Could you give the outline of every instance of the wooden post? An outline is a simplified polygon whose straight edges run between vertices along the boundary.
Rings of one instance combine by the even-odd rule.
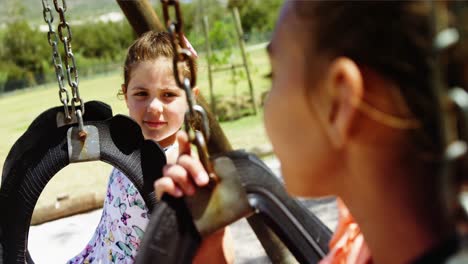
[[[125,0],[116,0],[127,19],[136,33],[140,35],[150,30],[162,31],[166,29],[160,21],[153,8],[148,0],[131,1]]]
[[[39,207],[35,209],[32,216],[31,225],[36,225],[73,215],[87,212],[102,207],[104,202],[104,196],[99,193],[92,193],[91,195],[87,194],[74,197],[70,197],[66,196],[61,199],[57,198],[56,204],[51,204]]]
[[[231,8],[231,9],[234,21],[239,45],[240,48],[243,61],[249,86],[249,90],[252,102],[252,106],[254,114],[256,114],[257,113],[255,100],[255,96],[254,94],[252,81],[249,69],[248,64],[245,48],[245,45],[243,37],[243,32],[240,18],[238,10],[239,9],[235,6]]]
[[[206,58],[208,69],[209,89],[210,94],[211,110],[214,115],[216,115],[216,100],[214,96],[213,87],[212,72],[211,63],[210,61],[212,56],[212,52],[210,43],[209,38],[209,34],[208,17],[205,15],[203,18],[203,29],[205,37],[205,43],[206,49],[207,55],[206,53]]]
[[[233,87],[233,94],[235,106],[235,108],[238,114],[240,114],[240,105],[238,96],[237,91],[237,81],[235,68],[234,64],[231,64],[231,80]]]

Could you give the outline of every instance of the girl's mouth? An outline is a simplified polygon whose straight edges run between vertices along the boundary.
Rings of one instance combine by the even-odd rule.
[[[143,121],[144,124],[150,128],[159,128],[164,126],[168,123],[164,121]]]

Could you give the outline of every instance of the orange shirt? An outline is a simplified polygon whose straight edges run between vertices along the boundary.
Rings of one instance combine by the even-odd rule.
[[[372,262],[370,251],[366,244],[362,232],[342,200],[338,198],[337,201],[339,215],[337,228],[329,244],[330,249],[328,255],[320,261],[320,264],[368,264]]]

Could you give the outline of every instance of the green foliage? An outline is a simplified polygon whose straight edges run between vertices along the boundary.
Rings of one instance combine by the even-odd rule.
[[[214,31],[217,33],[210,33],[210,39],[212,42],[212,48],[216,49],[219,48],[224,48],[228,47],[226,42],[222,36],[234,28],[228,24],[232,24],[230,11],[223,6],[222,1],[216,0],[194,0],[190,1],[180,1],[180,6],[183,15],[184,31],[194,48],[199,51],[205,50],[205,37],[203,31],[203,20],[204,16],[208,16],[210,31]],[[156,14],[162,19],[163,18],[161,5],[158,1],[155,7]],[[228,29],[221,30],[223,23],[227,23]],[[170,15],[175,18],[174,14]],[[219,41],[222,43],[217,43]]]
[[[44,35],[39,32],[34,30],[24,21],[15,21],[8,24],[3,36],[0,55],[0,67],[4,82],[0,86],[6,91],[12,90],[17,87],[30,86],[42,82],[44,77],[46,62],[50,55],[47,41]]]
[[[242,95],[217,97],[216,112],[217,118],[219,122],[223,122],[236,120],[253,114],[252,102],[249,95],[245,94],[240,94]]]
[[[39,24],[44,25],[42,18],[41,5],[37,0],[8,0],[0,13],[7,11],[8,15],[3,15],[4,28],[0,28],[0,93],[46,82],[54,81],[55,76],[51,58],[51,47],[47,44],[47,32],[41,32],[37,29]],[[238,7],[244,32],[250,42],[266,41],[275,22],[282,0],[231,0],[227,1],[213,0],[193,0],[180,2],[184,17],[184,30],[192,45],[200,52],[204,50],[206,41],[203,31],[203,16],[208,17],[210,31],[209,40],[214,54],[210,59],[211,65],[224,65],[234,63],[234,55],[238,49],[235,26],[231,11],[225,4],[229,3]],[[71,26],[73,34],[72,45],[80,76],[97,73],[109,63],[113,68],[117,64],[122,62],[127,48],[135,37],[128,22],[89,22],[91,16],[119,10],[118,5],[113,1],[67,0],[68,7],[67,18]],[[155,5],[157,14],[162,20],[160,1],[150,0]],[[242,71],[238,71],[236,78],[242,78]],[[59,42],[59,48],[63,54],[63,46]],[[55,16],[55,28],[59,16]],[[72,23],[77,21],[81,23]]]
[[[11,62],[6,61],[2,61],[0,64],[0,92],[7,91],[11,91],[16,89],[16,87],[25,87],[35,85],[36,81],[33,74],[31,72],[19,67]]]
[[[104,61],[114,61],[121,57],[122,52],[131,44],[134,38],[132,30],[129,24],[126,22],[111,23],[97,22],[99,23],[87,24],[73,27],[73,39],[74,51],[82,55],[87,58],[99,58]]]
[[[229,0],[225,1],[213,0],[194,0],[187,2],[181,2],[181,8],[183,12],[184,25],[184,29],[193,46],[198,50],[205,50],[202,18],[207,15],[209,22],[211,47],[214,49],[220,49],[229,48],[229,45],[237,45],[237,43],[232,43],[232,37],[228,35],[235,35],[235,30],[230,7],[238,7],[245,38],[249,41],[255,42],[259,42],[268,40],[277,18],[283,0]],[[162,18],[161,7],[158,3],[155,7],[158,14]],[[223,5],[224,2],[228,2],[227,6]]]
[[[2,3],[2,7],[0,10],[0,22],[9,23],[13,22],[17,20],[21,20],[22,17],[26,16],[27,12],[27,8],[25,4],[21,1],[7,0],[6,3]]]
[[[55,77],[52,61],[52,49],[49,45],[47,39],[47,33],[34,29],[24,20],[16,20],[7,25],[5,30],[0,35],[0,92],[14,90],[47,82],[54,81]],[[114,23],[105,23],[101,22],[92,24],[77,25],[72,27],[72,47],[80,76],[93,74],[109,68],[105,65],[123,61],[123,57],[127,47],[130,45],[134,38],[130,25],[125,21]],[[59,50],[63,54],[63,44],[59,42]],[[62,58],[63,67],[65,68],[65,62]]]
[[[234,6],[238,7],[242,25],[245,34],[250,35],[254,33],[259,33],[270,32],[272,31],[276,21],[280,7],[284,0],[232,0],[230,2],[230,6]]]
[[[17,66],[34,72],[43,73],[42,65],[42,61],[47,58],[49,48],[44,34],[34,30],[24,21],[19,21],[9,24],[5,33],[3,41],[4,53],[4,60],[14,61]]]
[[[233,46],[237,45],[236,37],[235,32],[235,26],[232,18],[229,16],[223,19],[215,21],[210,28],[209,37],[210,42],[213,49],[232,49]]]
[[[42,4],[40,0],[0,0],[2,5],[0,9],[0,24],[7,23],[19,18],[19,19],[28,18],[28,23],[44,23],[42,16]],[[110,12],[120,12],[119,6],[115,0],[66,0],[67,8],[67,18],[69,17],[74,20],[84,20],[94,18],[98,15],[104,14]],[[52,7],[53,7],[53,0],[47,0]],[[150,0],[150,2],[158,1],[160,0]],[[61,4],[62,0],[58,0],[59,4]]]

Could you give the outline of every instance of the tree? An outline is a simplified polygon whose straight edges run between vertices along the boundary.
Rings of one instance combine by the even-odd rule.
[[[17,20],[8,24],[2,40],[2,44],[3,48],[1,60],[3,65],[2,68],[7,68],[8,77],[7,78],[8,81],[19,80],[25,80],[25,82],[19,83],[27,86],[42,82],[46,71],[46,66],[50,57],[50,51],[45,34],[32,29],[25,20]],[[12,89],[9,85],[5,90]]]
[[[250,33],[255,31],[260,32],[269,32],[273,30],[276,21],[278,16],[279,10],[282,4],[283,0],[270,0],[266,1],[258,0],[231,0],[230,6],[238,6],[243,29],[246,33]]]

